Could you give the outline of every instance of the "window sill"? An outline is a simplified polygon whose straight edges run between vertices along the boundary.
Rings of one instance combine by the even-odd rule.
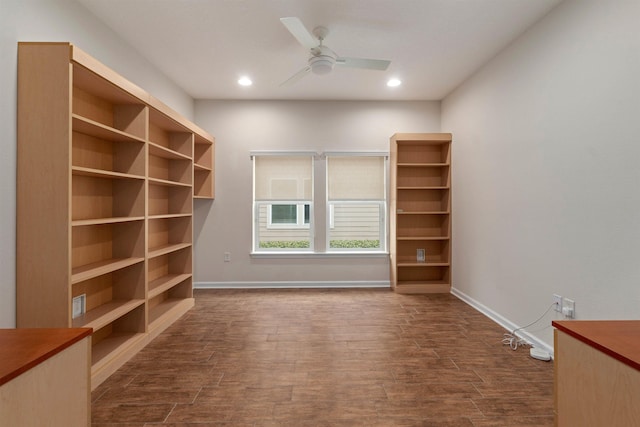
[[[306,252],[302,251],[296,252],[293,251],[289,252],[282,251],[284,252],[251,252],[250,255],[253,258],[303,258],[343,258],[347,257],[360,258],[388,258],[390,253],[381,251],[361,252],[348,251],[332,252]]]

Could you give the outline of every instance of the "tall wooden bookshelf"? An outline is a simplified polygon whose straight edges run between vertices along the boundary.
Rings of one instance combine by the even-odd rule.
[[[391,156],[391,236],[390,240],[391,270],[391,285],[397,293],[449,293],[451,286],[451,147],[452,135],[448,133],[399,133],[392,136],[390,150]]]
[[[18,43],[18,145],[17,214],[17,327],[92,327],[92,389],[98,385],[139,350],[194,305],[192,289],[193,198],[213,198],[214,138],[142,90],[69,43]],[[85,309],[77,308],[82,297]]]

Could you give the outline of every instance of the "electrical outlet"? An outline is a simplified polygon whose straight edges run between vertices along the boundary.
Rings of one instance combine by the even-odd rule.
[[[564,297],[563,301],[563,305],[562,312],[565,317],[571,319],[575,318],[575,301]]]
[[[562,312],[563,304],[563,297],[557,294],[553,294],[553,303],[555,304],[554,309],[557,312]]]
[[[231,260],[231,253],[229,252],[224,252],[224,262],[230,262]]]
[[[425,249],[417,249],[417,262],[422,263],[426,262],[425,261]]]
[[[74,319],[81,316],[85,313],[86,308],[86,294],[81,294],[81,295],[74,297],[72,301],[72,319]]]

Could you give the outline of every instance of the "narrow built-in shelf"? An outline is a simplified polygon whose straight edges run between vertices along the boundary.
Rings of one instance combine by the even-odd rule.
[[[73,227],[93,225],[98,225],[118,223],[131,222],[139,221],[144,220],[144,216],[137,216],[133,217],[119,217],[97,218],[93,219],[73,220],[71,224]]]
[[[72,320],[72,327],[86,327],[93,328],[94,332],[100,329],[130,312],[144,303],[145,299],[134,299],[130,300],[114,300],[108,303],[101,305],[94,309],[86,312],[85,314]]]
[[[149,177],[148,180],[150,184],[165,186],[187,187],[192,187],[192,184],[188,183],[183,183],[175,181],[172,181]]]
[[[191,161],[191,157],[152,142],[149,142],[149,154],[159,157],[170,159],[187,160]]]
[[[104,170],[77,166],[72,166],[72,172],[74,175],[78,175],[101,178],[114,179],[129,179],[144,180],[144,176],[123,173]]]
[[[144,140],[133,135],[105,125],[95,121],[76,114],[72,114],[72,129],[77,132],[112,141],[137,142],[145,143]]]
[[[213,168],[206,167],[202,165],[195,163],[193,164],[194,170],[198,171],[211,171],[212,169]]]
[[[152,298],[168,290],[193,276],[190,274],[184,273],[182,274],[171,274],[164,276],[152,281],[148,285],[148,298]]]
[[[144,257],[130,257],[132,258],[110,259],[77,267],[72,270],[71,283],[74,284],[87,280],[131,266],[144,261]]]
[[[153,258],[175,252],[185,248],[191,247],[193,245],[190,243],[180,243],[176,244],[169,244],[154,248],[150,248],[148,252],[148,258]]]

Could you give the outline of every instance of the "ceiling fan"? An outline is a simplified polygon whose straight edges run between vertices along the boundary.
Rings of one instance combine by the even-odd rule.
[[[310,56],[308,60],[308,65],[283,82],[281,86],[289,85],[295,83],[310,72],[321,75],[330,73],[333,69],[335,65],[353,68],[368,69],[385,71],[388,67],[391,61],[385,60],[360,58],[340,57],[332,50],[322,43],[330,31],[325,27],[321,26],[314,28],[313,35],[309,32],[299,18],[295,17],[286,17],[280,19],[283,24],[296,39],[299,43],[310,51]]]

